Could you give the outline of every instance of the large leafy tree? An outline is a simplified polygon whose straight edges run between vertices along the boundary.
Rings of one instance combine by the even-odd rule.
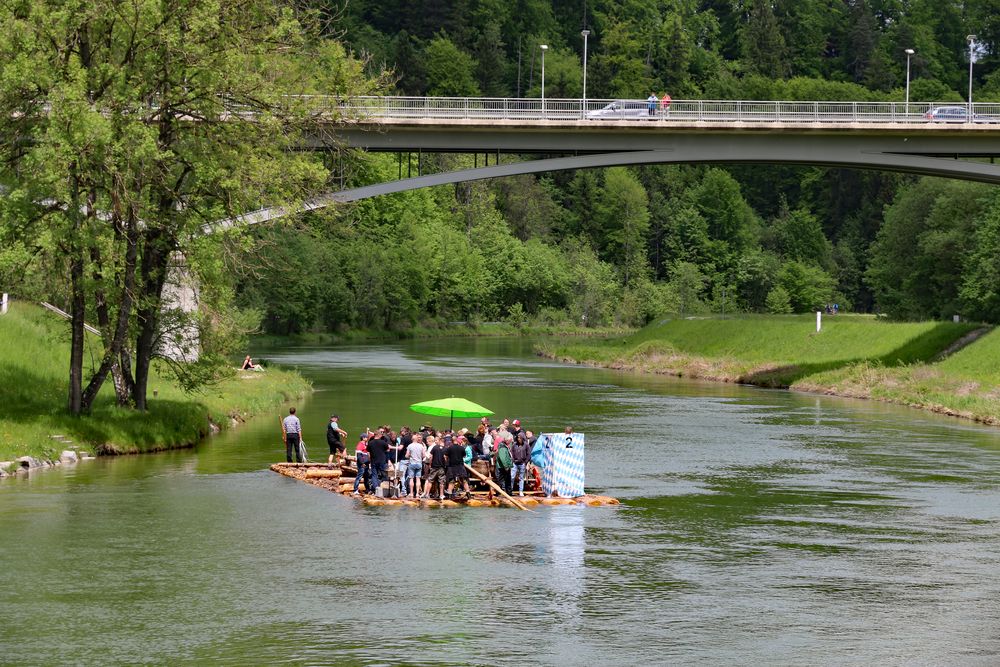
[[[116,385],[138,409],[146,409],[150,363],[157,352],[162,328],[162,296],[170,264],[196,241],[205,223],[267,203],[293,203],[324,186],[327,171],[313,156],[292,150],[323,105],[320,99],[301,93],[352,93],[370,90],[360,63],[350,59],[337,44],[326,39],[319,16],[281,0],[247,0],[236,4],[207,0],[138,0],[127,5],[109,0],[5,0],[0,3],[0,21],[6,28],[0,38],[0,155],[11,185],[4,223],[18,224],[25,235],[51,234],[51,251],[66,257],[72,320],[69,407],[74,414],[86,409],[109,371],[121,379]],[[83,322],[89,308],[95,308],[104,332],[105,352],[99,369],[85,389],[82,385]]]

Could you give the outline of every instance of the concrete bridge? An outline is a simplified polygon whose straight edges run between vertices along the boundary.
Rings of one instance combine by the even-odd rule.
[[[444,173],[418,175],[394,181],[328,193],[310,201],[296,211],[312,210],[334,204],[426,187],[529,173],[638,164],[737,164],[741,163],[792,164],[887,170],[1000,184],[1000,167],[992,163],[1000,154],[1000,104],[956,104],[885,102],[837,102],[673,100],[667,107],[659,103],[651,110],[644,100],[556,100],[492,98],[363,97],[340,100],[323,98],[314,133],[305,147],[320,150],[338,144],[374,151],[419,154],[445,152],[476,154],[476,168]],[[286,209],[262,209],[234,219],[223,220],[205,229],[264,222],[289,213]],[[531,160],[508,158],[510,154],[539,156]]]

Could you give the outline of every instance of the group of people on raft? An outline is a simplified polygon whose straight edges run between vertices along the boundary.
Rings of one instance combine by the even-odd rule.
[[[372,494],[384,482],[389,481],[392,494],[423,498],[434,497],[441,499],[469,494],[470,489],[468,465],[493,479],[507,493],[513,495],[515,486],[519,495],[524,496],[525,482],[529,480],[529,490],[540,486],[540,475],[531,463],[531,455],[536,439],[533,431],[523,429],[520,420],[505,419],[495,427],[485,416],[474,432],[467,429],[438,431],[428,424],[416,431],[405,425],[396,432],[388,425],[364,430],[356,444],[354,460],[358,468],[352,491],[356,496],[363,481],[366,493]],[[329,452],[328,465],[340,464],[347,455],[346,446],[347,432],[340,428],[338,415],[332,415],[326,430]],[[299,448],[301,425],[292,408],[283,422],[287,462],[300,458]]]

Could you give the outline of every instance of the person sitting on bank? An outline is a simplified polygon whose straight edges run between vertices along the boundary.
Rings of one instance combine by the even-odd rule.
[[[247,355],[241,367],[241,370],[257,370],[260,366],[254,364],[250,355]]]

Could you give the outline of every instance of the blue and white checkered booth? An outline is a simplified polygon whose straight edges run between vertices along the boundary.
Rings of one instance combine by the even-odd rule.
[[[585,438],[583,433],[561,434],[541,434],[539,438],[543,447],[542,488],[546,495],[571,498],[584,495],[585,465]]]

